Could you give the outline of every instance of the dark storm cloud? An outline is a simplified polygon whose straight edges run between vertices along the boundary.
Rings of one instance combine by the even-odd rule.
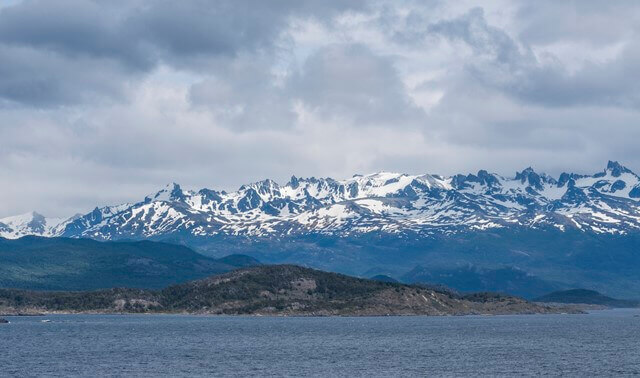
[[[149,2],[136,0],[103,2],[88,0],[64,0],[58,1],[26,0],[18,4],[0,10],[0,97],[24,104],[41,105],[71,104],[103,94],[108,97],[113,96],[123,84],[130,80],[136,80],[162,63],[200,71],[208,66],[201,61],[221,57],[234,57],[243,52],[270,51],[274,49],[274,42],[291,16],[325,18],[344,10],[361,8],[363,3],[332,1],[307,3],[284,0],[269,2],[241,0],[212,2],[203,0],[185,1],[158,0]]]
[[[3,97],[5,102],[39,106],[48,106],[68,103],[91,102],[101,101],[105,99],[118,99],[124,96],[124,85],[130,73],[119,64],[111,60],[95,59],[84,57],[77,57],[73,59],[67,59],[49,51],[12,45],[0,45],[0,102]]]
[[[131,35],[127,21],[134,8],[127,6],[128,2],[97,2],[81,0],[41,1],[32,0],[4,9],[0,13],[0,42],[12,46],[45,50],[69,58],[81,58],[112,59],[134,70],[145,70],[151,67],[153,58],[138,36]]]

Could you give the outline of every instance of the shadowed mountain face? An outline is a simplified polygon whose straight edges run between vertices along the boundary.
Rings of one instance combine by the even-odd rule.
[[[52,290],[85,290],[116,287],[151,288],[161,288],[171,284],[187,281],[229,271],[235,268],[259,264],[256,260],[247,256],[229,256],[218,260],[201,255],[186,247],[149,241],[129,242],[99,242],[88,239],[25,237],[17,240],[0,239],[0,287]]]
[[[128,289],[116,289],[88,292],[34,292],[0,289],[0,313],[31,313],[57,311],[64,312],[151,312],[217,314],[325,315],[437,315],[547,313],[560,312],[562,309],[531,303],[516,297],[482,294],[465,297],[432,290],[421,287],[361,279],[289,265],[249,267],[200,280],[172,286],[156,291]]]

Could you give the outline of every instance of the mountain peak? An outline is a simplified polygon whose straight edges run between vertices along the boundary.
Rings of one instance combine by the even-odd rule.
[[[542,184],[541,176],[534,171],[532,167],[528,167],[521,172],[517,172],[515,178],[517,180],[524,184],[524,183],[528,183],[528,185],[539,190],[543,189]]]
[[[52,227],[62,221],[58,219],[49,219],[35,211],[34,211],[23,214],[0,219],[0,232],[4,231],[4,234],[1,234],[2,237],[10,237],[21,236],[30,234],[43,235],[46,233],[48,225]]]
[[[44,219],[44,216],[35,211],[31,211],[23,214],[7,217],[0,220],[0,222],[5,223],[21,224],[24,223],[24,224],[34,221],[32,220]]]
[[[149,202],[150,201],[166,201],[179,200],[184,198],[184,193],[179,184],[173,182],[164,186],[164,188],[152,195],[146,197],[145,200]]]
[[[31,215],[33,221],[37,221],[44,220],[45,218],[45,216],[35,211],[33,211],[32,210]]]
[[[356,175],[349,181],[355,181],[365,183],[383,185],[391,180],[392,181],[397,181],[399,178],[407,176],[406,174],[386,171],[380,171],[378,172],[372,173],[364,175]]]
[[[261,194],[265,194],[275,190],[279,189],[279,185],[274,181],[270,179],[266,179],[249,184],[240,186],[240,190],[249,190],[251,189],[256,191]]]
[[[611,172],[612,177],[618,177],[623,173],[633,173],[633,172],[616,161],[608,161],[606,171]]]
[[[477,174],[478,179],[484,184],[490,187],[499,184],[499,182],[498,178],[494,175],[485,170],[479,170]]]
[[[294,189],[296,189],[298,188],[300,184],[300,180],[294,175],[292,175],[290,180],[289,182],[289,186]]]

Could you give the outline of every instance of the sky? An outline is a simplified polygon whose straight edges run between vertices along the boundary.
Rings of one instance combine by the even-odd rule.
[[[243,184],[269,178],[285,184],[291,175],[342,178],[379,171],[451,175],[485,169],[509,177],[526,167],[554,175],[564,172],[591,173],[603,170],[608,160],[616,160],[635,171],[640,171],[640,1],[541,0],[521,1],[421,1],[180,0],[141,1],[137,0],[3,0],[0,7],[0,217],[36,210],[48,216],[68,216],[104,205],[136,201],[174,181],[189,189],[206,188],[232,190]]]

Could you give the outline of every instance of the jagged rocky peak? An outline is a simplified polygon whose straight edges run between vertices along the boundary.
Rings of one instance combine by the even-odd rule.
[[[631,170],[625,167],[618,162],[616,161],[608,161],[607,167],[604,173],[608,172],[614,177],[620,177],[623,173],[627,173],[634,174]]]
[[[321,178],[311,177],[307,178],[292,176],[289,182],[284,186],[293,190],[303,190],[307,189],[314,188],[318,190],[326,189],[337,188],[336,181],[330,178]]]
[[[559,176],[559,177],[557,185],[559,186],[557,187],[563,187],[564,185],[569,183],[569,185],[575,185],[575,180],[572,174],[564,172]]]
[[[292,175],[288,184],[291,188],[296,189],[298,188],[300,184],[300,180],[294,175]]]
[[[481,183],[487,186],[491,187],[500,185],[499,179],[494,174],[490,174],[488,171],[484,170],[479,170],[477,174],[477,176]]]
[[[103,217],[103,212],[101,208],[95,207],[93,211],[88,214],[87,215],[88,219],[93,222],[96,223],[102,221]]]
[[[544,184],[557,185],[559,182],[552,177],[544,173],[537,173],[532,167],[528,167],[522,171],[516,173],[515,180],[519,181],[523,184],[525,184],[529,187],[533,188],[538,191],[544,190]]]
[[[452,187],[459,190],[471,188],[474,184],[479,184],[488,188],[501,187],[501,177],[495,174],[489,172],[485,170],[479,170],[476,175],[472,174],[462,175],[463,174],[458,174],[451,177],[450,183]]]
[[[528,167],[521,172],[516,173],[515,179],[519,181],[523,184],[525,184],[538,190],[542,190],[543,189],[541,176],[534,171],[532,167]]]
[[[269,193],[280,188],[278,184],[274,181],[270,179],[265,179],[260,181],[259,181],[246,185],[241,186],[240,190],[244,190],[253,189],[261,193]]]
[[[222,192],[205,188],[198,191],[197,194],[201,196],[204,200],[216,202],[220,202],[223,200],[221,196],[227,193],[223,192]]]

